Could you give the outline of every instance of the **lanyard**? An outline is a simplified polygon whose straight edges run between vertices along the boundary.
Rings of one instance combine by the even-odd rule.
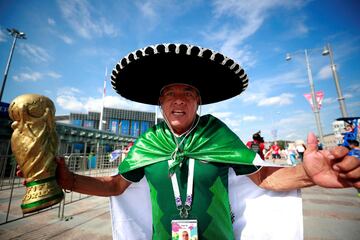
[[[179,214],[181,218],[187,218],[190,210],[191,208],[193,196],[193,189],[194,169],[194,159],[189,159],[189,169],[188,174],[187,185],[186,200],[184,206],[181,199],[180,192],[176,175],[176,173],[172,174],[171,177],[172,186],[176,205],[177,210],[179,210]],[[169,167],[173,162],[174,160],[169,160],[168,163]]]

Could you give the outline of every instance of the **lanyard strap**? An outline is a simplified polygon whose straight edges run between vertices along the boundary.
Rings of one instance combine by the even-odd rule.
[[[194,169],[194,159],[190,158],[192,159],[189,159],[189,169],[188,174],[187,185],[186,200],[184,206],[181,199],[180,192],[176,175],[176,173],[171,174],[171,179],[174,196],[176,205],[176,207],[179,211],[179,214],[181,218],[187,218],[189,212],[191,208],[193,196],[193,189]],[[173,162],[175,160],[168,160],[168,165],[170,166]]]

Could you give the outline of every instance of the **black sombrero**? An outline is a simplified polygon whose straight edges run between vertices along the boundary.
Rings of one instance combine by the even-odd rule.
[[[202,104],[208,104],[217,102],[231,98],[239,94],[245,90],[248,84],[248,77],[242,68],[233,60],[221,54],[209,49],[187,44],[160,44],[143,48],[129,54],[118,62],[112,72],[111,76],[113,88],[122,96],[130,100],[142,103],[157,105],[160,92],[164,86],[174,83],[182,83],[194,86],[199,90],[202,100]]]

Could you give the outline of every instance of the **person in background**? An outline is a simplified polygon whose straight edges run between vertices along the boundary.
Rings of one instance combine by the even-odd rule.
[[[296,160],[297,153],[296,150],[294,143],[290,143],[288,144],[287,155],[290,161],[291,165],[295,166],[297,161]]]
[[[261,138],[261,131],[259,131],[252,135],[253,141],[248,141],[246,145],[249,149],[252,149],[255,153],[259,154],[259,155],[263,160],[264,158],[264,149],[265,151],[264,140],[262,136]]]
[[[358,158],[359,160],[360,158],[360,151],[359,142],[356,140],[350,140],[348,141],[350,149],[350,150],[348,154],[349,156],[353,156]]]
[[[296,150],[299,157],[299,160],[302,162],[303,161],[304,153],[306,149],[305,145],[302,143],[297,143],[296,146]]]
[[[359,142],[356,140],[348,140],[348,145],[349,143],[350,150],[348,154],[349,156],[353,156],[359,159],[360,162],[360,151]],[[358,193],[357,196],[360,197],[360,188],[357,188]]]
[[[320,142],[319,138],[317,138],[318,145],[318,149],[321,150],[323,150],[323,143]]]
[[[275,141],[273,145],[272,145],[270,149],[272,154],[272,158],[275,159],[281,159],[281,157],[280,153],[281,149],[279,145],[278,146],[277,141]]]

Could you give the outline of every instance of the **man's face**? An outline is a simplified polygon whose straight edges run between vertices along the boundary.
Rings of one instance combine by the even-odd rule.
[[[189,239],[189,235],[187,231],[183,231],[182,234],[182,239],[184,240],[188,240]]]
[[[188,85],[180,84],[168,85],[170,86],[165,87],[161,94],[160,99],[160,103],[164,114],[167,119],[173,130],[177,134],[181,134],[187,131],[191,126],[196,116],[196,113],[199,101],[200,98],[196,89]]]

